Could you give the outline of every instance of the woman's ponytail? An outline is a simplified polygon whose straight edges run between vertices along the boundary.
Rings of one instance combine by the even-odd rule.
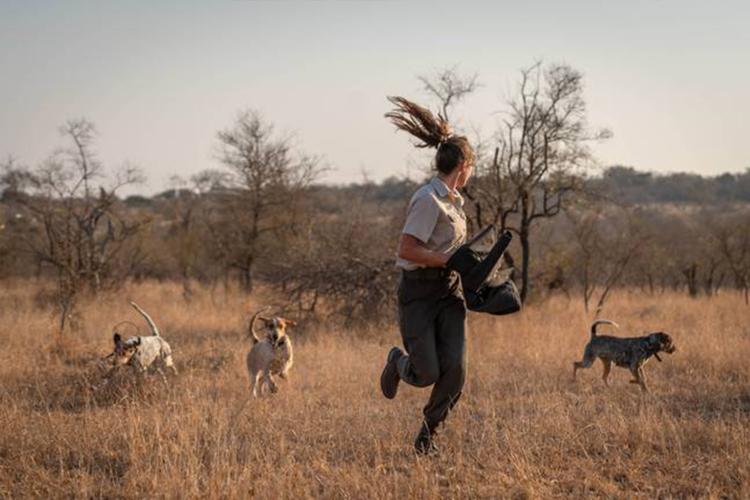
[[[473,161],[473,151],[466,137],[453,135],[446,119],[439,112],[436,118],[429,110],[402,97],[394,96],[389,96],[388,100],[395,105],[395,109],[385,114],[398,129],[405,131],[420,140],[415,146],[419,148],[437,148],[435,161],[437,170],[445,174],[449,174],[464,161]]]

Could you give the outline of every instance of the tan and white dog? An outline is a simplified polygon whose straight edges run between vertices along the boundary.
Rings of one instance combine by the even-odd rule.
[[[266,385],[271,393],[277,392],[277,386],[273,379],[274,374],[286,380],[293,363],[293,350],[291,341],[286,332],[287,326],[296,326],[295,322],[278,316],[268,317],[259,316],[263,310],[254,313],[249,325],[249,334],[253,339],[253,345],[246,359],[250,382],[250,387],[253,397],[263,394],[263,386]],[[264,323],[264,327],[260,335],[255,331],[256,320],[260,320]]]

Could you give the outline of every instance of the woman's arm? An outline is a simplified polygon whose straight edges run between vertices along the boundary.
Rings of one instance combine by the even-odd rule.
[[[428,267],[444,267],[449,258],[449,254],[432,251],[425,248],[419,239],[409,234],[402,233],[399,240],[398,252],[398,256],[403,259]]]

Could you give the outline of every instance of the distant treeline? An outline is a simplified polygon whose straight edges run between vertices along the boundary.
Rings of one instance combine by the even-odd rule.
[[[588,191],[602,194],[614,202],[628,204],[661,203],[676,203],[718,205],[729,203],[750,203],[750,168],[743,173],[725,173],[715,176],[702,176],[698,174],[680,172],[667,174],[662,174],[638,170],[632,167],[618,166],[606,167],[602,174],[589,177],[585,182]],[[346,185],[316,184],[309,189],[319,195],[327,193],[375,202],[384,202],[405,200],[415,191],[419,183],[412,180],[391,176],[380,182],[351,183]],[[192,191],[186,190],[170,189],[155,195],[153,199],[170,199],[175,197],[192,195]],[[133,206],[144,206],[150,204],[150,198],[139,195],[133,195],[125,199],[126,204]]]
[[[743,173],[726,173],[716,176],[705,176],[689,173],[658,174],[649,172],[639,171],[631,167],[613,166],[606,169],[601,177],[593,177],[587,183],[610,196],[615,201],[625,203],[684,203],[699,204],[750,203],[750,168]]]

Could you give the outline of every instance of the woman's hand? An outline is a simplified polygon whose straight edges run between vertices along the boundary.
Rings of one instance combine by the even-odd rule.
[[[398,256],[403,259],[428,267],[445,267],[450,255],[446,253],[432,251],[425,248],[421,241],[412,235],[402,233],[399,240],[398,252]]]

